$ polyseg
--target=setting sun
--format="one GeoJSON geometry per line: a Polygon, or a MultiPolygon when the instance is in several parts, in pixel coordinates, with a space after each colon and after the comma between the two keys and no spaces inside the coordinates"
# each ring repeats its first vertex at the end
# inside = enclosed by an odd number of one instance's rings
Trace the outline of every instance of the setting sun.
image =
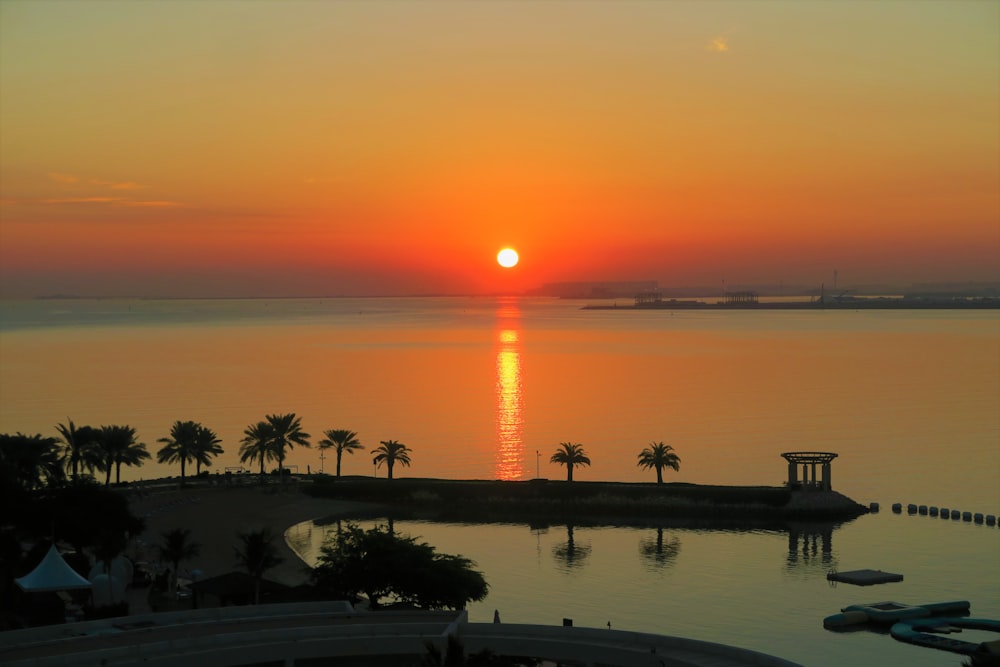
{"type": "Polygon", "coordinates": [[[519,261],[519,255],[514,249],[508,248],[504,248],[497,254],[497,261],[499,265],[505,268],[511,268],[517,265],[519,261]]]}

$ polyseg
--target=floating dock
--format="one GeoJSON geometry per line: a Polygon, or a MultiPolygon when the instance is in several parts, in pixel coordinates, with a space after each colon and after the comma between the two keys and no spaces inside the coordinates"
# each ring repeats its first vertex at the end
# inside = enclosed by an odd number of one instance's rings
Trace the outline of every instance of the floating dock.
{"type": "Polygon", "coordinates": [[[832,581],[862,586],[899,582],[904,580],[904,575],[870,569],[861,569],[852,571],[840,572],[833,571],[827,574],[827,580],[832,581]]]}

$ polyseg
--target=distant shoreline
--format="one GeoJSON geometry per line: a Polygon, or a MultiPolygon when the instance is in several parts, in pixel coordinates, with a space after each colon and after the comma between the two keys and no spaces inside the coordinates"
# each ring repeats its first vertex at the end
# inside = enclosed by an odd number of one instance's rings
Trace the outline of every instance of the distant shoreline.
{"type": "Polygon", "coordinates": [[[873,297],[826,301],[791,301],[744,303],[709,302],[692,300],[672,299],[626,305],[615,304],[592,304],[580,307],[584,310],[722,310],[897,310],[1000,309],[1000,298],[987,297],[967,298],[894,298],[873,297]]]}

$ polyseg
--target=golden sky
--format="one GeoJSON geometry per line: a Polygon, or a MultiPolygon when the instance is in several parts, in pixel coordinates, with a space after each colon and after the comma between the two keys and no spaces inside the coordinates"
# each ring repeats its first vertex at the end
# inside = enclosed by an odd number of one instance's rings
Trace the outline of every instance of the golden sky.
{"type": "Polygon", "coordinates": [[[179,296],[243,296],[510,292],[562,280],[658,280],[665,286],[829,283],[837,270],[842,284],[1000,280],[1000,3],[949,1],[766,2],[740,1],[361,2],[0,0],[0,297],[51,294],[179,296]],[[523,261],[513,270],[498,268],[495,253],[505,244],[517,248],[523,261]]]}

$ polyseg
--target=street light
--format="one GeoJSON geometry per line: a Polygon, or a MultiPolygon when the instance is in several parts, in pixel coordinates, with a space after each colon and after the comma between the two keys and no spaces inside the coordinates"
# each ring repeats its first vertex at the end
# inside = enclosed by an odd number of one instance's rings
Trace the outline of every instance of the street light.
{"type": "Polygon", "coordinates": [[[539,469],[540,454],[539,450],[536,450],[536,479],[540,478],[539,469]]]}

